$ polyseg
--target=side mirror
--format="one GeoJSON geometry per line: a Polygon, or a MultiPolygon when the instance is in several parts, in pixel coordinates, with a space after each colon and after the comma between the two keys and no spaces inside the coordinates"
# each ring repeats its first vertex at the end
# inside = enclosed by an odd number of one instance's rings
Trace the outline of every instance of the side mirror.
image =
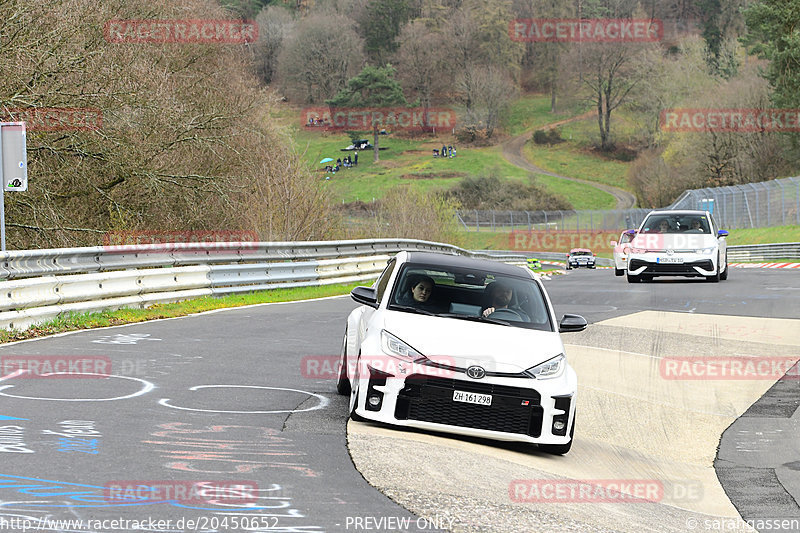
{"type": "Polygon", "coordinates": [[[378,308],[376,290],[370,287],[358,286],[351,291],[351,298],[358,303],[366,305],[374,308],[378,308]]]}
{"type": "Polygon", "coordinates": [[[717,235],[718,233],[718,238],[721,237],[725,237],[729,235],[729,232],[726,230],[718,230],[717,235]]]}
{"type": "Polygon", "coordinates": [[[577,332],[585,330],[588,324],[585,318],[579,315],[571,314],[564,314],[559,325],[559,333],[572,332],[577,332]]]}

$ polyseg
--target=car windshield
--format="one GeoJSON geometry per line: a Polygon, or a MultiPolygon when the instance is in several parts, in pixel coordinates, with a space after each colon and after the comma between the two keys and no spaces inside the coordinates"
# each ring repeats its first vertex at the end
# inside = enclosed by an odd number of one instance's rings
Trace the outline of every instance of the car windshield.
{"type": "Polygon", "coordinates": [[[677,213],[668,215],[657,215],[649,216],[644,222],[641,229],[641,233],[656,233],[679,234],[686,233],[707,234],[711,233],[710,226],[707,217],[701,214],[683,214],[677,213]]]}
{"type": "Polygon", "coordinates": [[[534,280],[487,271],[478,271],[456,267],[406,263],[398,274],[387,309],[457,319],[500,324],[509,326],[548,331],[554,331],[545,297],[540,287],[534,280]],[[495,310],[487,312],[490,307],[495,310]]]}
{"type": "Polygon", "coordinates": [[[588,251],[573,251],[571,254],[571,255],[576,256],[591,256],[592,254],[592,252],[588,251]]]}

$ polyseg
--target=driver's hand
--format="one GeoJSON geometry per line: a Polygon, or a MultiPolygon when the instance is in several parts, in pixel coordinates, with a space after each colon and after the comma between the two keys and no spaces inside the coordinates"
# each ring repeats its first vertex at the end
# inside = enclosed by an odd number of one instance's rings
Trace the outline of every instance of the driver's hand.
{"type": "Polygon", "coordinates": [[[483,313],[483,316],[486,317],[496,311],[494,307],[490,307],[486,309],[485,309],[483,313]]]}

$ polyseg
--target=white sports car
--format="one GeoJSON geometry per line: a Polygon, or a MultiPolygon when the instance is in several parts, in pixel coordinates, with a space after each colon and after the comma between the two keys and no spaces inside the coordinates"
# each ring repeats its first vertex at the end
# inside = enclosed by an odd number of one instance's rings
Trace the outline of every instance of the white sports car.
{"type": "Polygon", "coordinates": [[[689,210],[651,211],[645,218],[631,242],[627,268],[627,280],[632,283],[651,280],[657,276],[673,276],[704,277],[707,281],[716,282],[727,279],[728,275],[726,236],[728,232],[720,228],[709,211],[689,210]]]}
{"type": "Polygon", "coordinates": [[[386,423],[492,439],[533,443],[547,453],[563,454],[570,450],[574,429],[577,376],[567,362],[560,332],[584,330],[587,320],[577,315],[564,315],[559,325],[546,292],[537,275],[526,269],[493,261],[425,252],[399,252],[371,287],[356,287],[350,296],[361,305],[349,315],[343,341],[337,390],[350,396],[350,416],[386,423]]]}

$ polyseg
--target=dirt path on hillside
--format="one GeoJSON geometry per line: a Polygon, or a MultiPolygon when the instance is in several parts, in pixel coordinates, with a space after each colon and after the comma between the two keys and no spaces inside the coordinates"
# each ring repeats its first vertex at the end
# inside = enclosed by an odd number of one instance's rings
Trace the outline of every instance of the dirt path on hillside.
{"type": "MultiPolygon", "coordinates": [[[[616,209],[625,209],[632,208],[635,203],[635,196],[631,193],[619,188],[582,179],[564,176],[548,171],[537,166],[527,159],[523,153],[524,144],[533,136],[533,131],[528,131],[507,141],[502,144],[502,154],[507,161],[516,166],[530,172],[542,174],[591,186],[611,194],[616,200],[616,209]]],[[[539,129],[551,129],[566,123],[594,116],[594,110],[583,114],[546,125],[539,129]]]]}

